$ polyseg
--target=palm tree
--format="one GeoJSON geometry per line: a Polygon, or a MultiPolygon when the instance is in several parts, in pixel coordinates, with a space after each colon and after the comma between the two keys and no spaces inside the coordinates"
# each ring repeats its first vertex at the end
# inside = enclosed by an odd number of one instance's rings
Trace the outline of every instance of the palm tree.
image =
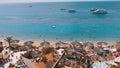
{"type": "Polygon", "coordinates": [[[11,36],[12,37],[8,37],[4,40],[8,43],[9,47],[10,45],[13,41],[13,37],[11,36]]]}

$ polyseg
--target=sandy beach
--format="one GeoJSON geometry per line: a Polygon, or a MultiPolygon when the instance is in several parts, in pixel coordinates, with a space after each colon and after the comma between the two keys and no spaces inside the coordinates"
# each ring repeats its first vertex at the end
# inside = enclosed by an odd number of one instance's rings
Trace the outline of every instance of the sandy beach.
{"type": "MultiPolygon", "coordinates": [[[[32,68],[32,64],[34,68],[42,68],[40,67],[47,68],[52,68],[53,66],[56,67],[60,67],[63,61],[65,61],[69,63],[71,63],[71,65],[67,65],[69,64],[65,63],[64,62],[63,67],[71,67],[73,68],[77,65],[72,65],[73,64],[77,64],[79,66],[85,67],[86,64],[90,68],[89,63],[83,62],[86,60],[87,62],[89,57],[94,63],[93,62],[91,66],[95,66],[93,65],[100,62],[98,61],[108,61],[106,62],[105,63],[109,63],[110,66],[111,64],[110,62],[111,60],[113,64],[116,57],[117,58],[118,58],[119,52],[117,54],[117,51],[119,51],[119,48],[116,48],[117,43],[119,46],[119,42],[115,41],[50,41],[45,40],[41,41],[37,41],[33,39],[34,40],[18,40],[11,37],[7,37],[4,41],[4,39],[0,40],[2,43],[1,49],[2,47],[3,49],[4,50],[0,53],[5,57],[0,57],[3,58],[4,58],[5,62],[4,67],[13,66],[14,68],[14,64],[16,67],[16,62],[18,66],[25,65],[27,67],[32,68]],[[75,60],[74,58],[75,56],[79,57],[81,56],[85,57],[83,59],[78,58],[83,65],[83,66],[78,63],[80,61],[75,60]],[[21,59],[22,59],[19,64],[18,65],[18,61],[21,59]],[[21,58],[22,56],[23,58],[23,59],[21,58]],[[69,60],[72,59],[74,60],[69,60]],[[17,61],[12,61],[15,60],[17,61]],[[97,57],[98,55],[98,59],[97,57]]],[[[116,63],[115,65],[117,65],[116,63]]],[[[108,66],[107,64],[106,66],[108,66]]],[[[104,65],[104,62],[103,64],[104,65]]]]}

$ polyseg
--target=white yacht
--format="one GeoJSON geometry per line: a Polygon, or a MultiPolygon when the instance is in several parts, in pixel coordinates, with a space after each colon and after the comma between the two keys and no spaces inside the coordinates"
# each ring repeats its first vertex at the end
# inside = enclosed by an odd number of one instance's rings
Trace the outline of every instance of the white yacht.
{"type": "Polygon", "coordinates": [[[96,8],[91,8],[90,11],[94,11],[98,9],[96,8]]]}
{"type": "Polygon", "coordinates": [[[93,10],[93,14],[107,14],[108,12],[104,9],[98,9],[94,11],[93,10]]]}

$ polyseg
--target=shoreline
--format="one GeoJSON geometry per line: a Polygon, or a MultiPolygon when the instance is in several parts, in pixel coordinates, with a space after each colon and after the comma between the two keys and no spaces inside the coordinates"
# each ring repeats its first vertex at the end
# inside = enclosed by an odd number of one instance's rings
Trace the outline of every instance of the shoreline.
{"type": "MultiPolygon", "coordinates": [[[[43,40],[37,40],[33,39],[33,40],[28,39],[30,40],[26,39],[27,40],[23,39],[21,40],[20,38],[20,42],[16,44],[23,45],[24,45],[24,42],[29,41],[33,41],[33,43],[34,41],[33,46],[39,47],[37,46],[40,46],[40,43],[45,41],[43,40]]],[[[87,40],[85,41],[77,41],[81,43],[89,42],[93,43],[95,46],[98,45],[97,42],[107,42],[109,46],[110,45],[114,45],[117,44],[115,43],[119,41],[93,41],[89,40],[90,41],[87,40]]],[[[54,47],[55,47],[55,43],[60,41],[56,40],[44,40],[51,43],[49,44],[54,47]]],[[[2,41],[4,46],[8,45],[8,44],[4,39],[0,39],[1,43],[2,41]]],[[[60,40],[63,42],[70,44],[72,42],[74,42],[78,40],[72,41],[68,41],[60,40]]],[[[14,37],[13,40],[15,40],[14,37]]],[[[19,40],[18,38],[17,40],[19,40]]]]}

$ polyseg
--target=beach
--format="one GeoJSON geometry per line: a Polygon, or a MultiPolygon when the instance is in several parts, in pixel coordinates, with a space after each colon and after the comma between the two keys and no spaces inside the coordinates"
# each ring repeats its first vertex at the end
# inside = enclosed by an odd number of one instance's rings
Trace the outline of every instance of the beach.
{"type": "Polygon", "coordinates": [[[77,64],[77,68],[80,66],[85,67],[83,66],[88,66],[88,68],[90,68],[92,66],[93,68],[100,65],[98,64],[101,63],[104,68],[108,68],[108,66],[112,66],[117,67],[119,66],[119,51],[120,47],[119,48],[120,43],[116,41],[81,41],[45,41],[47,40],[40,41],[22,40],[18,40],[11,37],[7,37],[5,40],[1,41],[1,45],[0,48],[4,48],[3,49],[0,54],[1,55],[5,56],[3,57],[4,59],[1,58],[0,59],[3,60],[4,60],[4,64],[3,64],[5,68],[9,66],[12,67],[20,67],[25,65],[25,67],[33,68],[42,68],[40,67],[47,68],[52,68],[61,67],[61,64],[64,67],[70,67],[74,68],[77,64]],[[92,60],[90,64],[83,61],[81,60],[86,60],[87,61],[92,60]],[[82,59],[79,58],[80,56],[84,56],[84,58],[82,59]],[[76,56],[76,59],[78,59],[81,61],[75,60],[74,56],[76,56]],[[68,63],[66,63],[62,62],[64,61],[68,63]],[[22,62],[24,65],[21,65],[22,62]],[[8,56],[10,56],[11,57],[6,57],[8,56]],[[22,59],[21,60],[21,61],[18,60],[22,59]],[[11,41],[10,43],[8,42],[11,41]],[[115,59],[117,59],[118,57],[118,60],[115,59]],[[118,63],[113,63],[116,62],[118,63]],[[71,65],[74,64],[76,65],[71,65]],[[6,58],[6,61],[5,59],[6,58]],[[106,65],[107,64],[109,65],[106,65]]]}

